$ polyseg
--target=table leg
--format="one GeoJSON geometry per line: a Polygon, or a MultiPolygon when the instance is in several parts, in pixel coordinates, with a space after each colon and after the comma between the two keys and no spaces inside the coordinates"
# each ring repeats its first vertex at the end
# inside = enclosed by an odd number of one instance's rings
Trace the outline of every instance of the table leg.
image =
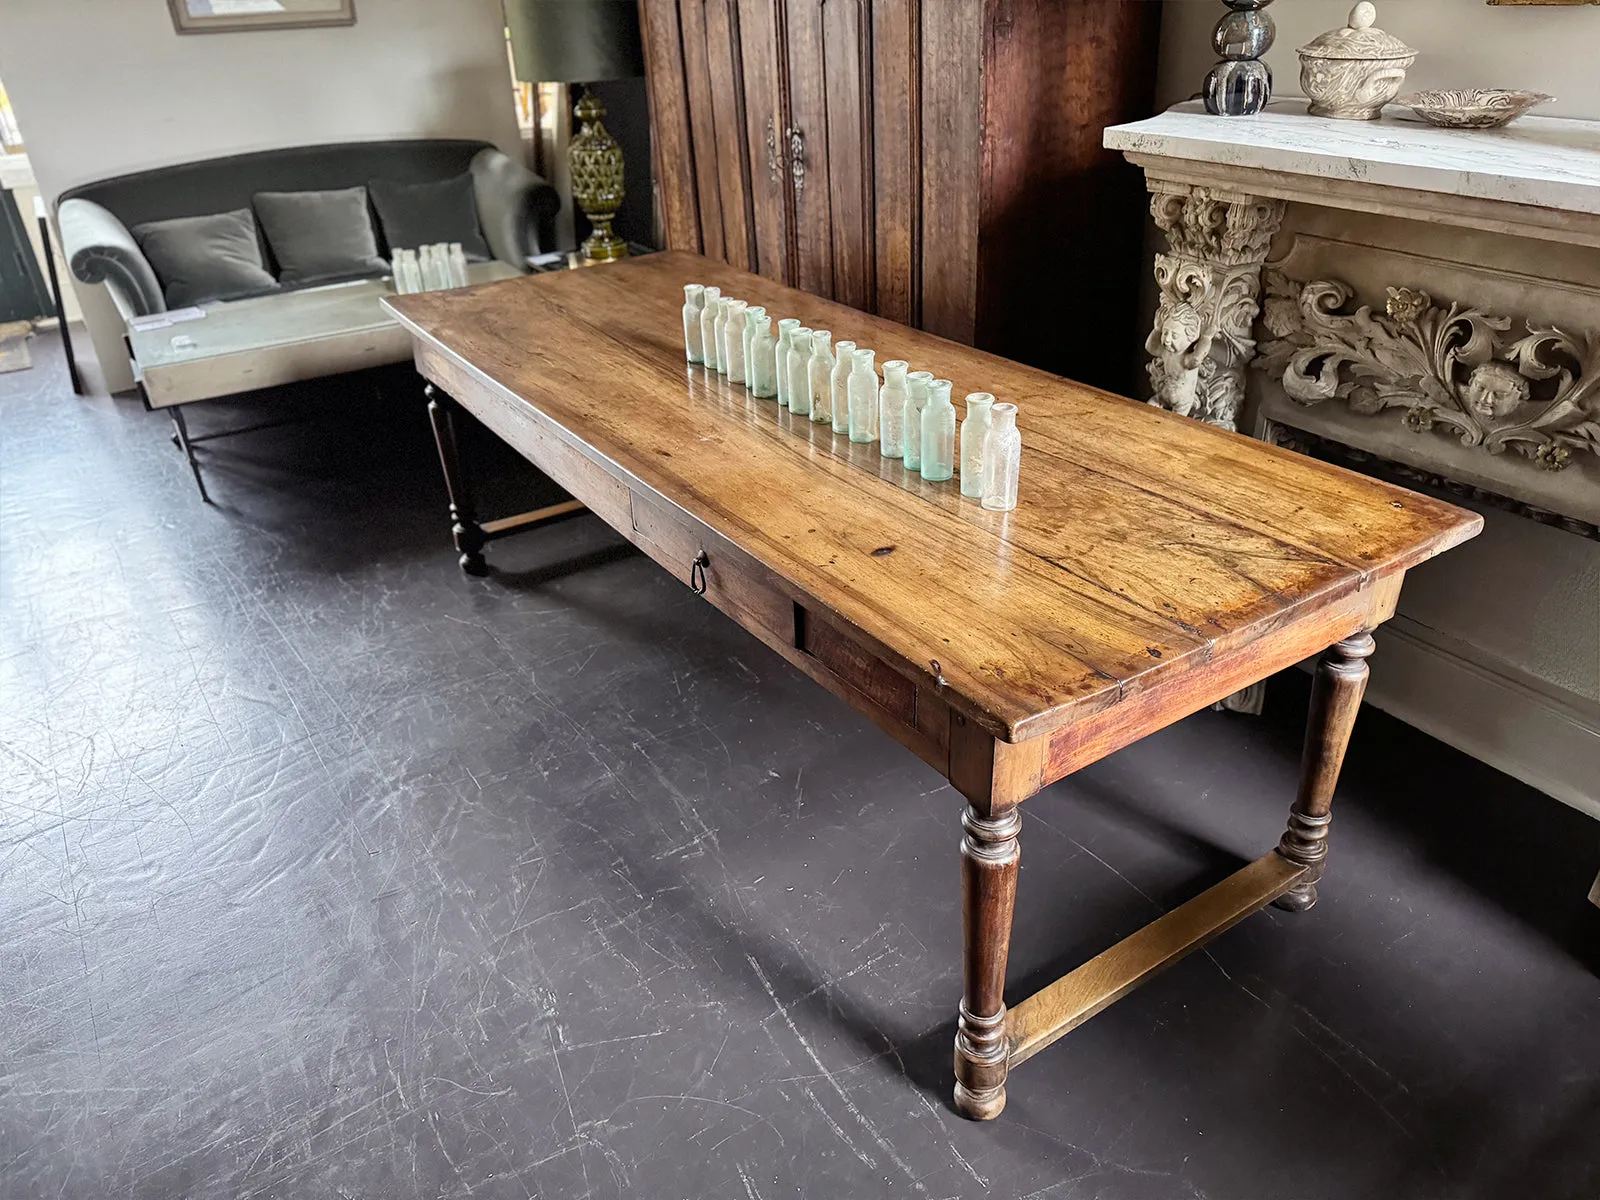
{"type": "Polygon", "coordinates": [[[1020,856],[1020,812],[1014,804],[991,805],[985,810],[970,804],[962,818],[963,965],[964,985],[954,1049],[955,1076],[954,1101],[959,1112],[972,1119],[986,1120],[998,1116],[1004,1107],[1009,1054],[1004,989],[1020,856]]]}
{"type": "Polygon", "coordinates": [[[1369,674],[1366,661],[1376,646],[1370,632],[1361,632],[1332,646],[1322,656],[1315,674],[1297,797],[1291,809],[1288,826],[1276,851],[1281,857],[1308,869],[1303,879],[1273,903],[1285,911],[1307,911],[1317,902],[1316,884],[1324,869],[1333,794],[1369,674]]]}
{"type": "Polygon", "coordinates": [[[454,401],[429,383],[423,390],[428,399],[428,411],[439,454],[449,499],[453,541],[459,553],[461,569],[468,574],[483,575],[487,568],[482,553],[484,538],[474,516],[465,482],[453,414],[454,401]]]}
{"type": "Polygon", "coordinates": [[[179,406],[174,405],[166,409],[174,425],[176,443],[185,456],[190,467],[196,484],[204,503],[210,504],[211,500],[203,482],[200,469],[188,431],[186,421],[179,406]]]}

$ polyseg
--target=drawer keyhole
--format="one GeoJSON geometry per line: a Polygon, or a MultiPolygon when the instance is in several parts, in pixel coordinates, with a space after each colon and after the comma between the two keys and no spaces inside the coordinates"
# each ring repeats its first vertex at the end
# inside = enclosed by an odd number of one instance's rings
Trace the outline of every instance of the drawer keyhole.
{"type": "Polygon", "coordinates": [[[697,595],[705,595],[707,588],[706,568],[709,564],[709,555],[702,549],[696,555],[691,565],[690,586],[697,595]]]}

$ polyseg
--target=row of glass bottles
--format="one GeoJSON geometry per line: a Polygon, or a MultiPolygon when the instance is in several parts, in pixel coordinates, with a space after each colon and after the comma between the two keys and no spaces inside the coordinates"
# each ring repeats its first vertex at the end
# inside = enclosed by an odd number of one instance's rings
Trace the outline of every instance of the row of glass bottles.
{"type": "Polygon", "coordinates": [[[393,251],[392,272],[395,291],[401,294],[447,289],[466,286],[468,281],[466,261],[461,243],[436,243],[422,246],[420,250],[398,249],[393,251]]]}
{"type": "Polygon", "coordinates": [[[908,371],[909,363],[898,359],[883,363],[884,381],[880,387],[872,351],[845,340],[833,345],[831,332],[804,328],[796,318],[781,319],[774,337],[767,309],[723,296],[716,286],[687,284],[683,314],[687,361],[717,370],[732,383],[744,383],[754,397],[776,398],[779,405],[861,443],[879,442],[881,456],[898,459],[929,482],[949,481],[959,469],[962,495],[979,499],[985,509],[1005,511],[1016,507],[1021,445],[1014,404],[996,403],[993,394],[978,392],[966,396],[966,418],[960,423],[958,460],[956,415],[951,400],[952,384],[925,371],[908,371]]]}

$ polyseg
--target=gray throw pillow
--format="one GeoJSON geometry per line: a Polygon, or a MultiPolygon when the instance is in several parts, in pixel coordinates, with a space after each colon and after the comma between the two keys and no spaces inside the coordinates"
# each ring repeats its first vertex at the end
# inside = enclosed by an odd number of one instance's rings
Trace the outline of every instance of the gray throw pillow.
{"type": "Polygon", "coordinates": [[[430,243],[460,243],[468,261],[487,262],[492,256],[479,226],[474,185],[470,172],[436,182],[410,184],[379,180],[370,180],[368,188],[390,250],[401,248],[415,249],[430,243]]]}
{"type": "Polygon", "coordinates": [[[338,190],[291,192],[259,192],[253,198],[254,207],[280,269],[279,278],[284,285],[299,285],[315,281],[383,275],[389,266],[379,255],[364,186],[338,190]]]}
{"type": "Polygon", "coordinates": [[[177,308],[277,291],[278,283],[264,266],[255,220],[248,208],[231,212],[150,222],[135,226],[131,231],[160,281],[168,308],[177,308]]]}

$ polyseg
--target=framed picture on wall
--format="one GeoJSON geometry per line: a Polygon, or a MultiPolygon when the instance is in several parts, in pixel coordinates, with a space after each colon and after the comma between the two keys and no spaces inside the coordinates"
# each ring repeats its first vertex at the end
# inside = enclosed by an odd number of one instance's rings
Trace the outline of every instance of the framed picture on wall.
{"type": "Polygon", "coordinates": [[[243,31],[273,28],[292,28],[351,24],[355,23],[354,0],[168,0],[176,30],[181,34],[243,31]]]}

